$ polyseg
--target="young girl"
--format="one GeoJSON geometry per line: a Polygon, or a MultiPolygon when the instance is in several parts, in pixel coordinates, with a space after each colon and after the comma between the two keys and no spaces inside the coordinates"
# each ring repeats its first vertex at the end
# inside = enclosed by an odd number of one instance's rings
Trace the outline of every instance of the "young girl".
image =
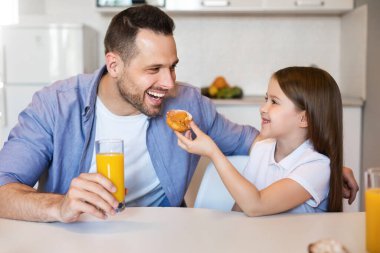
{"type": "Polygon", "coordinates": [[[278,71],[274,73],[269,83],[265,101],[260,110],[262,119],[260,138],[265,140],[254,142],[250,155],[250,159],[242,175],[234,168],[210,137],[203,133],[193,121],[191,127],[197,137],[192,141],[190,130],[183,136],[177,132],[179,146],[189,152],[209,157],[214,164],[223,182],[236,202],[234,210],[242,210],[247,216],[256,216],[274,214],[284,212],[302,213],[311,212],[337,212],[342,211],[342,160],[343,153],[342,134],[342,105],[340,91],[334,79],[325,71],[311,67],[289,67],[278,71]]]}

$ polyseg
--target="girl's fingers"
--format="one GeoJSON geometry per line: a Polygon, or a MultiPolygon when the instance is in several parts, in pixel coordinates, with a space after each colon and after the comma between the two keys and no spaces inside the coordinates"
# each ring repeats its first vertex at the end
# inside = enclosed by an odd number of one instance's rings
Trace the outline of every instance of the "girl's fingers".
{"type": "Polygon", "coordinates": [[[176,135],[178,138],[178,144],[181,148],[185,148],[183,147],[187,145],[189,144],[187,143],[192,141],[188,139],[180,133],[176,131],[174,131],[176,135]]]}
{"type": "Polygon", "coordinates": [[[192,129],[197,136],[198,136],[198,135],[203,133],[195,123],[196,122],[192,121],[190,123],[191,130],[192,129]]]}
{"type": "Polygon", "coordinates": [[[186,137],[180,133],[176,131],[174,131],[176,135],[178,138],[178,140],[186,144],[187,144],[193,140],[190,140],[186,137]]]}
{"type": "Polygon", "coordinates": [[[187,145],[182,142],[179,140],[178,141],[178,146],[186,151],[187,151],[187,145]]]}
{"type": "Polygon", "coordinates": [[[189,130],[185,132],[185,137],[190,140],[192,140],[192,138],[191,131],[189,130]]]}

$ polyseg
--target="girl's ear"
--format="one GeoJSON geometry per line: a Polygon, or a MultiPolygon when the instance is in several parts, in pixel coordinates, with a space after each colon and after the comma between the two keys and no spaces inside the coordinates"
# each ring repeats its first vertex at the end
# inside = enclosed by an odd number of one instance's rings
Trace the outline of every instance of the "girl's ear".
{"type": "Polygon", "coordinates": [[[117,54],[112,52],[108,52],[105,56],[107,70],[111,77],[118,77],[120,74],[122,70],[124,65],[122,60],[120,56],[117,54]]]}
{"type": "Polygon", "coordinates": [[[306,111],[302,111],[300,114],[300,116],[299,127],[303,128],[307,128],[308,126],[308,120],[306,115],[306,111]]]}

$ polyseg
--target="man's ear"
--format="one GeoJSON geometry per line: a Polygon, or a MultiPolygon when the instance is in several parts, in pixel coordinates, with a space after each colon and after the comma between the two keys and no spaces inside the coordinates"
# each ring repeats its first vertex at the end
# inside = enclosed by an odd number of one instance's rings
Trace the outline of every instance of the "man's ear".
{"type": "Polygon", "coordinates": [[[299,125],[301,128],[307,128],[308,126],[308,120],[306,114],[305,110],[304,112],[303,110],[300,114],[300,118],[299,125]]]}
{"type": "Polygon", "coordinates": [[[106,64],[108,73],[113,77],[118,77],[123,69],[124,64],[121,58],[118,54],[112,52],[108,52],[105,56],[106,64]]]}

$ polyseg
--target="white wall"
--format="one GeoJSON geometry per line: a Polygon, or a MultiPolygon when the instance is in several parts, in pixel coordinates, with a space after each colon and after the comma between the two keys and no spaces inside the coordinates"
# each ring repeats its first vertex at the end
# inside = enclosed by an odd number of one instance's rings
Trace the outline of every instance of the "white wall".
{"type": "MultiPolygon", "coordinates": [[[[315,16],[257,15],[185,15],[171,14],[176,23],[175,35],[180,61],[178,68],[178,80],[189,82],[197,86],[207,86],[218,75],[224,75],[231,84],[242,86],[246,94],[253,95],[261,95],[265,93],[268,79],[275,70],[290,65],[308,65],[315,64],[329,71],[339,83],[340,79],[340,44],[341,18],[337,16],[315,16]]],[[[95,10],[95,0],[83,0],[79,1],[69,0],[20,0],[21,23],[44,22],[78,22],[87,24],[98,32],[99,56],[99,67],[103,62],[103,38],[109,22],[113,14],[101,14],[95,10]]]]}
{"type": "Polygon", "coordinates": [[[367,64],[366,60],[367,56],[367,28],[367,21],[368,11],[367,6],[362,6],[344,15],[341,22],[341,56],[340,60],[341,76],[340,84],[341,92],[347,96],[366,98],[366,74],[367,64]]]}
{"type": "Polygon", "coordinates": [[[181,79],[198,85],[207,86],[218,75],[224,75],[231,84],[242,86],[246,94],[265,94],[270,75],[277,69],[291,65],[308,65],[315,64],[328,70],[339,80],[339,73],[340,19],[336,17],[319,17],[315,16],[309,17],[267,16],[203,16],[199,17],[187,16],[173,16],[177,24],[176,36],[180,60],[180,67],[177,74],[181,79]]]}

